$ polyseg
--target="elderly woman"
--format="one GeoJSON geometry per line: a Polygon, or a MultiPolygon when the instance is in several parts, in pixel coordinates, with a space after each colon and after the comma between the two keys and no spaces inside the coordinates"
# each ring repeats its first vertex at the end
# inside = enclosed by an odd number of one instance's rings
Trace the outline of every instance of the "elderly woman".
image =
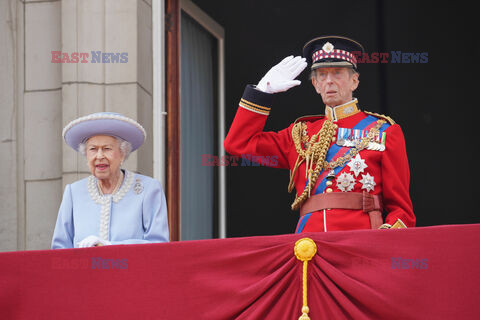
{"type": "Polygon", "coordinates": [[[86,156],[91,176],[66,186],[59,211],[52,242],[52,248],[91,247],[101,245],[134,244],[168,241],[169,237],[165,196],[160,183],[152,178],[121,169],[121,166],[130,154],[142,145],[146,136],[144,128],[135,121],[117,113],[102,112],[79,118],[69,123],[63,130],[63,137],[69,146],[86,156]]]}

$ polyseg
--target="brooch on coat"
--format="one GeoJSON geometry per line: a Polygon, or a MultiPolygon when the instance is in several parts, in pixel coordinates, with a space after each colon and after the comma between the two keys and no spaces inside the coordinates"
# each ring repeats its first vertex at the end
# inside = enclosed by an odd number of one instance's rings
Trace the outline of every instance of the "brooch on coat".
{"type": "Polygon", "coordinates": [[[133,188],[134,191],[137,195],[141,193],[144,189],[143,185],[140,178],[137,178],[135,184],[133,188]]]}

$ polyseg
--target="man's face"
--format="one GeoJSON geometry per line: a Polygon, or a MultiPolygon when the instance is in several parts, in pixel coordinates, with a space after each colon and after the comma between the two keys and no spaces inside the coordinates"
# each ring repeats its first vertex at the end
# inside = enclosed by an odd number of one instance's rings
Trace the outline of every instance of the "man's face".
{"type": "Polygon", "coordinates": [[[358,74],[353,72],[347,68],[343,67],[338,67],[336,68],[320,68],[315,70],[312,79],[312,83],[317,93],[320,94],[325,105],[333,107],[346,103],[352,100],[352,93],[359,85],[358,74]]]}

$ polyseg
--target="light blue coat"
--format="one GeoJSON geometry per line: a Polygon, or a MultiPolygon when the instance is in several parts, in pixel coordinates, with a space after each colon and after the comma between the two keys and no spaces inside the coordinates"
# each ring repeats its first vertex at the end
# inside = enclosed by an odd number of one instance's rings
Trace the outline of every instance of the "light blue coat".
{"type": "Polygon", "coordinates": [[[79,242],[88,236],[95,235],[103,239],[108,240],[113,244],[134,244],[158,242],[167,242],[169,238],[167,208],[165,197],[161,184],[156,180],[146,176],[125,171],[125,177],[122,185],[114,195],[101,195],[97,186],[97,180],[93,175],[66,186],[59,211],[52,242],[52,249],[77,247],[79,242]]]}

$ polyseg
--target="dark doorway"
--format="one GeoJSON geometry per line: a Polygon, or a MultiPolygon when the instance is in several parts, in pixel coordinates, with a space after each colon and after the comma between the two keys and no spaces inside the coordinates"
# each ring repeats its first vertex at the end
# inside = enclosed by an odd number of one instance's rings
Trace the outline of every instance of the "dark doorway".
{"type": "MultiPolygon", "coordinates": [[[[229,128],[246,84],[256,84],[267,71],[284,57],[292,54],[300,55],[303,44],[315,36],[331,34],[345,35],[361,42],[369,53],[386,52],[390,54],[389,63],[365,63],[360,66],[360,86],[355,95],[364,109],[389,115],[401,125],[405,134],[411,171],[411,194],[418,226],[445,224],[474,223],[479,221],[474,209],[473,193],[476,188],[476,168],[469,168],[477,142],[473,133],[473,113],[476,107],[473,84],[477,63],[478,45],[473,36],[473,16],[465,6],[413,1],[392,2],[376,1],[242,1],[192,0],[225,28],[226,129],[229,128]],[[392,52],[427,53],[428,61],[423,63],[403,61],[392,63],[392,52]]],[[[294,231],[298,214],[289,210],[294,195],[287,192],[288,172],[264,167],[237,167],[227,167],[227,233],[228,237],[290,233],[294,231]]],[[[277,96],[265,129],[277,131],[286,127],[298,117],[307,114],[323,113],[324,107],[304,73],[300,76],[301,86],[277,96]]]]}

